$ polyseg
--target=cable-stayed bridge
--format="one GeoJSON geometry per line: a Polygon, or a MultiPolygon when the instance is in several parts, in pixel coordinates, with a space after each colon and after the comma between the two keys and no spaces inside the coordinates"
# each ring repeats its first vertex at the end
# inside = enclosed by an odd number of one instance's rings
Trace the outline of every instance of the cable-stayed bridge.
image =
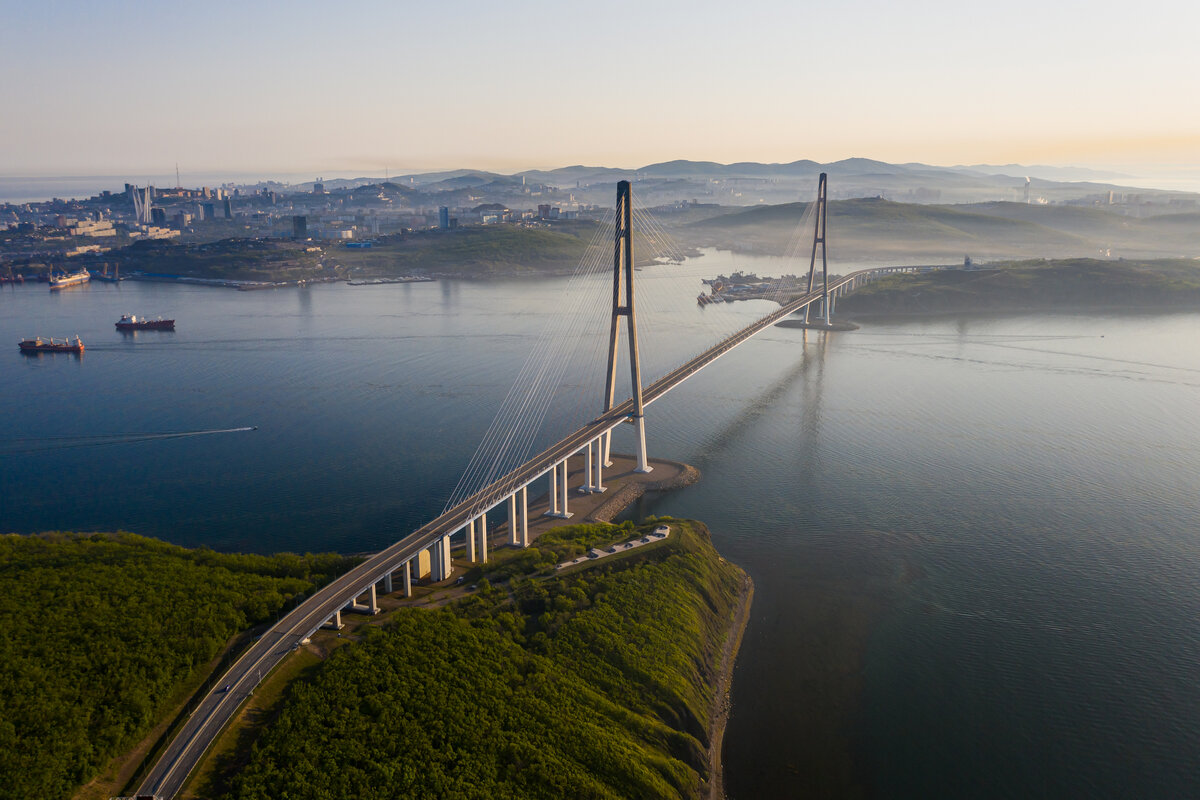
{"type": "Polygon", "coordinates": [[[774,310],[747,323],[742,315],[724,315],[719,340],[643,386],[635,286],[634,227],[637,222],[643,244],[659,245],[669,258],[682,259],[657,221],[634,208],[630,183],[619,182],[612,228],[600,227],[594,245],[603,245],[601,235],[611,229],[611,263],[603,246],[589,247],[555,322],[546,327],[442,514],[315,592],[265,633],[245,652],[195,710],[141,784],[138,796],[175,797],[198,762],[259,680],[322,626],[340,627],[343,611],[378,612],[377,591],[393,592],[397,582],[408,597],[414,580],[444,581],[452,577],[451,539],[462,536],[470,562],[487,561],[487,514],[500,506],[507,512],[508,545],[529,546],[529,492],[531,485],[547,480],[548,516],[569,518],[568,458],[583,455],[583,483],[573,491],[604,492],[604,468],[611,466],[612,433],[622,425],[632,426],[637,471],[648,472],[645,408],[741,344],[793,314],[818,310],[827,328],[836,298],[885,273],[918,270],[914,267],[886,267],[860,270],[829,280],[825,247],[826,217],[826,175],[821,175],[817,198],[799,220],[789,253],[797,256],[802,245],[809,251],[809,271],[805,283],[778,284],[774,310]],[[539,433],[563,381],[564,371],[578,357],[572,346],[583,340],[604,355],[601,414],[586,413],[569,433],[537,448],[539,433]],[[616,400],[621,366],[628,368],[630,391],[627,399],[616,400]],[[611,303],[595,296],[602,274],[611,274],[611,303]],[[607,317],[607,338],[593,325],[599,317],[607,317]],[[818,249],[822,258],[819,286],[816,269],[818,249]]]}

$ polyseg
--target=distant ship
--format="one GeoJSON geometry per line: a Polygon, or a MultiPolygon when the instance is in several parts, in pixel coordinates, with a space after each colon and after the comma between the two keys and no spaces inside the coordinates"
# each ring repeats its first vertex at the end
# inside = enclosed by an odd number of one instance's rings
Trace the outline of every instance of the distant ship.
{"type": "Polygon", "coordinates": [[[22,340],[19,344],[19,349],[23,352],[56,352],[83,353],[84,345],[77,335],[72,343],[70,339],[57,340],[52,337],[47,340],[40,337],[22,340]]]}
{"type": "Polygon", "coordinates": [[[50,278],[49,282],[51,291],[75,285],[86,283],[90,280],[90,274],[86,269],[82,269],[77,272],[70,274],[61,275],[50,278]]]}
{"type": "Polygon", "coordinates": [[[92,279],[101,281],[114,283],[122,280],[119,274],[119,263],[116,266],[112,275],[108,274],[108,266],[105,262],[103,271],[97,273],[93,272],[91,275],[92,279]]]}
{"type": "Polygon", "coordinates": [[[114,324],[117,329],[123,331],[150,330],[169,330],[173,331],[175,328],[175,320],[158,318],[154,320],[140,319],[135,315],[127,315],[122,316],[120,320],[114,324]]]}

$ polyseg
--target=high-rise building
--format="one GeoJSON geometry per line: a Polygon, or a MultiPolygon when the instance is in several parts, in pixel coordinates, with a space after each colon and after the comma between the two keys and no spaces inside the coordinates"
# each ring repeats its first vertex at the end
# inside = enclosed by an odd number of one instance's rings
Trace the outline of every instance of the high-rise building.
{"type": "Polygon", "coordinates": [[[153,207],[151,210],[151,220],[153,225],[166,225],[166,209],[161,207],[153,207]]]}
{"type": "Polygon", "coordinates": [[[307,217],[304,215],[297,215],[292,217],[293,225],[293,238],[298,239],[308,239],[307,226],[307,217]]]}
{"type": "Polygon", "coordinates": [[[207,221],[215,220],[215,204],[210,202],[201,204],[201,219],[207,221]]]}
{"type": "Polygon", "coordinates": [[[441,206],[439,209],[439,229],[446,230],[450,228],[449,216],[449,209],[445,206],[441,206]]]}
{"type": "Polygon", "coordinates": [[[232,219],[232,215],[231,198],[227,196],[223,200],[223,204],[224,218],[228,220],[232,219]]]}

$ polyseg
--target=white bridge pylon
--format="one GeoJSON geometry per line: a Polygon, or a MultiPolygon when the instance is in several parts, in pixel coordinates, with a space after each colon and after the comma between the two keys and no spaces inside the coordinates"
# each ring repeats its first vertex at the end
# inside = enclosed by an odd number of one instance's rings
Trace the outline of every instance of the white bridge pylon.
{"type": "MultiPolygon", "coordinates": [[[[232,718],[242,698],[296,647],[323,626],[340,628],[344,612],[377,613],[380,609],[378,593],[392,594],[398,576],[405,596],[413,595],[413,582],[427,578],[438,583],[452,577],[451,539],[461,531],[467,542],[468,555],[478,562],[488,560],[487,515],[498,507],[506,507],[509,529],[508,546],[529,546],[529,486],[546,477],[551,515],[569,518],[568,459],[583,454],[583,492],[604,492],[604,469],[611,466],[611,433],[619,424],[634,424],[637,439],[636,468],[647,471],[644,409],[714,361],[786,317],[825,300],[825,316],[832,310],[833,299],[887,273],[925,271],[929,267],[887,267],[863,269],[829,282],[824,267],[824,212],[818,222],[823,264],[823,286],[818,290],[810,279],[809,292],[780,301],[781,307],[718,342],[643,388],[641,381],[634,302],[631,212],[632,198],[627,181],[618,186],[613,301],[609,342],[609,362],[602,414],[515,467],[488,479],[485,486],[451,504],[437,517],[313,592],[265,632],[234,662],[220,682],[235,688],[235,692],[210,692],[208,712],[190,718],[150,771],[136,793],[172,797],[183,784],[215,736],[232,718]],[[614,391],[621,316],[626,317],[633,396],[614,405],[614,391]]],[[[809,274],[815,270],[815,246],[809,274]]]]}
{"type": "Polygon", "coordinates": [[[808,291],[786,302],[777,310],[748,325],[646,387],[642,387],[636,323],[633,261],[632,196],[628,181],[618,183],[614,245],[612,306],[603,414],[461,502],[352,571],[342,579],[362,581],[343,588],[342,601],[326,602],[328,610],[307,633],[323,624],[338,625],[342,611],[378,611],[375,586],[382,584],[386,594],[392,592],[392,574],[401,574],[405,596],[412,596],[412,582],[427,578],[436,584],[452,576],[451,540],[461,532],[470,563],[488,562],[488,513],[503,505],[508,521],[507,546],[529,547],[529,486],[546,477],[548,502],[544,516],[571,519],[568,459],[580,454],[583,459],[583,480],[577,491],[593,493],[605,492],[604,469],[611,466],[611,432],[620,424],[634,424],[636,472],[648,472],[644,408],[726,353],[793,313],[818,305],[827,319],[835,299],[882,275],[929,268],[904,266],[863,269],[829,282],[824,264],[821,287],[813,281],[817,243],[825,256],[825,174],[820,175],[819,203],[808,291]],[[632,395],[620,404],[614,404],[621,317],[625,316],[632,395]],[[366,595],[370,603],[358,603],[366,595]]]}

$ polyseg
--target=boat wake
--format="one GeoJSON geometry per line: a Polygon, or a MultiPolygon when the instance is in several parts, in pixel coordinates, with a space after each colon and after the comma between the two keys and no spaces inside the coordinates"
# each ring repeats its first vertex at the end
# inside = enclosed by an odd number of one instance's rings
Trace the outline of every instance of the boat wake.
{"type": "Polygon", "coordinates": [[[0,455],[81,448],[121,444],[130,444],[200,436],[246,432],[258,430],[257,425],[232,428],[158,432],[49,436],[0,439],[0,455]]]}

